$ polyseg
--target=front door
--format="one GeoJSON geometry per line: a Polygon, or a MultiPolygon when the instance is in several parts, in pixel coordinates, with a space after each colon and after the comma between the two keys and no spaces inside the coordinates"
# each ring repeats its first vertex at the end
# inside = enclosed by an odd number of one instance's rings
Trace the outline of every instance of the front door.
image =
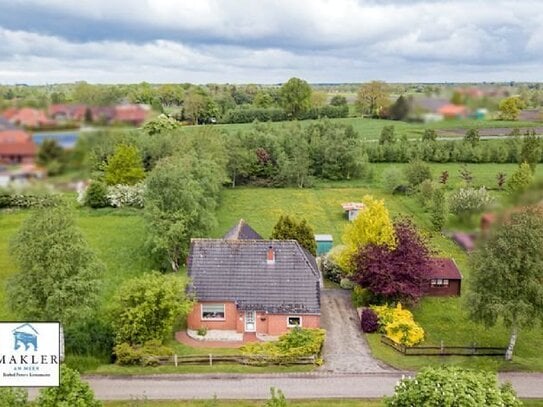
{"type": "Polygon", "coordinates": [[[245,332],[255,332],[256,330],[256,312],[254,311],[245,311],[245,332]]]}

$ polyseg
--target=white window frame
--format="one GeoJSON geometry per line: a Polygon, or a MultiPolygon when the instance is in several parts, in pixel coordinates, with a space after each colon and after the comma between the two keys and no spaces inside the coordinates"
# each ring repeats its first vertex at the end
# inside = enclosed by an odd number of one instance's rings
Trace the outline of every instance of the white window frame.
{"type": "Polygon", "coordinates": [[[302,316],[290,315],[286,318],[287,327],[290,328],[300,327],[301,329],[303,321],[302,320],[302,316]],[[291,318],[298,318],[300,322],[299,324],[292,324],[294,325],[289,324],[289,319],[291,318]]]}
{"type": "Polygon", "coordinates": [[[439,278],[441,279],[432,279],[431,282],[431,287],[438,288],[442,288],[449,287],[450,285],[450,279],[445,279],[439,278]]]}
{"type": "Polygon", "coordinates": [[[201,306],[201,320],[208,321],[224,321],[226,318],[226,308],[224,303],[202,303],[201,306]],[[204,317],[204,307],[206,306],[222,306],[223,308],[223,317],[209,318],[211,317],[204,317]]]}

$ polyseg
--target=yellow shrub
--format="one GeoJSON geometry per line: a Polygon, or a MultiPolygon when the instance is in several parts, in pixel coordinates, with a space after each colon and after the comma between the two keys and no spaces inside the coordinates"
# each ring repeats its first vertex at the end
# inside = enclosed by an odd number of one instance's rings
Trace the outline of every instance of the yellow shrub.
{"type": "Polygon", "coordinates": [[[393,341],[409,346],[413,346],[422,342],[424,338],[424,331],[421,326],[416,323],[411,312],[407,309],[403,309],[399,302],[396,307],[390,307],[386,305],[380,306],[372,306],[373,309],[379,317],[380,331],[393,341]]]}

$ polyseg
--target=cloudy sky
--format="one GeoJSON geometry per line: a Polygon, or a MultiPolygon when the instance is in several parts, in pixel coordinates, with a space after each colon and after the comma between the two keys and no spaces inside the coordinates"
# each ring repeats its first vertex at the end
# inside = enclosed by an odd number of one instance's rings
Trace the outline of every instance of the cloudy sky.
{"type": "Polygon", "coordinates": [[[39,84],[83,80],[94,83],[164,82],[225,83],[279,83],[295,75],[311,82],[360,82],[375,79],[397,82],[486,81],[539,81],[543,79],[543,0],[159,0],[0,0],[0,84],[19,83],[39,84]]]}

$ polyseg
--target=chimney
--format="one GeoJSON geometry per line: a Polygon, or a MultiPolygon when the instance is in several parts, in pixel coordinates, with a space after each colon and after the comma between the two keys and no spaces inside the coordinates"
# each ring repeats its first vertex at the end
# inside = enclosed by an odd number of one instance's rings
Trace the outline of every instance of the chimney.
{"type": "Polygon", "coordinates": [[[268,265],[272,265],[275,264],[275,251],[272,246],[269,246],[268,250],[267,251],[267,263],[268,265]]]}

